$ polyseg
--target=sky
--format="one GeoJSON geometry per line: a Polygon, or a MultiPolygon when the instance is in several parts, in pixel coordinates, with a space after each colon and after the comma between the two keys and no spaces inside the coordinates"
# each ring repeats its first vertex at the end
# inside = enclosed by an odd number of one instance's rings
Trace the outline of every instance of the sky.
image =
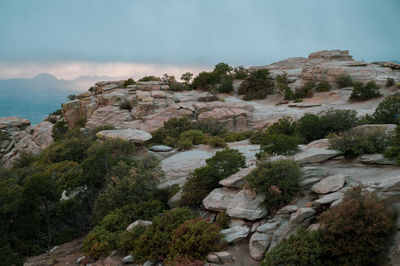
{"type": "Polygon", "coordinates": [[[208,69],[222,61],[234,66],[264,65],[294,56],[306,57],[313,52],[326,49],[346,49],[357,59],[368,61],[400,60],[400,28],[398,24],[400,0],[316,0],[187,0],[0,0],[0,78],[30,77],[46,71],[59,78],[72,79],[82,75],[132,76],[168,72],[173,74],[188,71],[196,73],[208,69]]]}

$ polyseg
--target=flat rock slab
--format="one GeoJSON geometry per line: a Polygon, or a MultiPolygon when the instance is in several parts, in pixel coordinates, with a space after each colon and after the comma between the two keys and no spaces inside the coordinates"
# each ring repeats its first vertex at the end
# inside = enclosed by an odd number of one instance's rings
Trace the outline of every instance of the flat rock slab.
{"type": "Polygon", "coordinates": [[[224,188],[216,188],[205,198],[203,200],[203,204],[206,209],[216,211],[223,211],[227,210],[238,191],[234,189],[224,188]]]}
{"type": "Polygon", "coordinates": [[[229,204],[226,213],[230,217],[243,219],[250,220],[256,220],[267,216],[268,211],[264,202],[265,198],[260,192],[253,198],[246,190],[242,190],[235,195],[229,204]]]}
{"type": "Polygon", "coordinates": [[[318,199],[313,202],[313,206],[316,207],[321,206],[319,205],[329,204],[335,201],[339,200],[344,197],[344,193],[340,191],[339,191],[325,195],[319,199],[318,199]]]}
{"type": "Polygon", "coordinates": [[[161,167],[165,175],[165,180],[158,186],[161,188],[177,184],[181,186],[185,183],[187,179],[190,175],[195,169],[206,165],[205,160],[213,156],[214,153],[206,151],[200,150],[188,150],[190,151],[180,152],[169,157],[161,161],[161,167]]]}
{"type": "Polygon", "coordinates": [[[150,146],[149,150],[155,152],[168,152],[173,150],[173,148],[168,146],[162,145],[155,145],[151,147],[150,146]]]}
{"type": "Polygon", "coordinates": [[[118,129],[116,130],[104,130],[97,133],[96,136],[100,139],[122,139],[128,141],[132,141],[135,143],[142,143],[152,138],[151,134],[147,132],[142,130],[130,129],[118,129]]]}
{"type": "Polygon", "coordinates": [[[364,154],[355,159],[354,162],[356,162],[365,164],[369,164],[388,165],[398,165],[398,164],[395,160],[391,160],[387,158],[386,158],[381,154],[364,154]]]}
{"type": "Polygon", "coordinates": [[[219,184],[220,184],[226,187],[240,188],[247,183],[247,181],[246,177],[252,170],[256,168],[255,166],[251,166],[251,167],[241,169],[241,170],[234,174],[220,181],[219,184]]]}
{"type": "Polygon", "coordinates": [[[317,148],[314,147],[310,148],[306,148],[298,153],[294,155],[294,160],[301,164],[314,163],[325,161],[329,159],[337,156],[341,154],[341,152],[336,150],[331,150],[324,148],[317,148]]]}
{"type": "Polygon", "coordinates": [[[314,192],[320,194],[326,194],[328,193],[337,191],[343,187],[346,181],[346,179],[344,175],[335,175],[327,177],[323,179],[319,182],[314,185],[311,189],[314,192]]]}

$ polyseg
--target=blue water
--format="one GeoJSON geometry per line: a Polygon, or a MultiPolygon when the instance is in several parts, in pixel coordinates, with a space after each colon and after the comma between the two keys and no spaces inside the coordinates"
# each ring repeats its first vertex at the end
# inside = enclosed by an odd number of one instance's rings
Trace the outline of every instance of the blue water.
{"type": "Polygon", "coordinates": [[[56,110],[61,108],[61,103],[68,101],[67,96],[72,93],[67,91],[63,91],[48,93],[50,92],[31,91],[16,89],[14,90],[9,88],[6,90],[0,90],[0,117],[13,116],[18,116],[30,120],[32,124],[36,124],[45,119],[48,115],[56,110]]]}

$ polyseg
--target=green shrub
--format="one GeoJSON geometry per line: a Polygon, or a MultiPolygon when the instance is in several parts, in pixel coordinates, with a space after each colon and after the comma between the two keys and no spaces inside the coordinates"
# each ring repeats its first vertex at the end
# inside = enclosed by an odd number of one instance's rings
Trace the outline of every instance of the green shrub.
{"type": "Polygon", "coordinates": [[[133,246],[136,239],[138,239],[144,232],[146,227],[138,226],[134,228],[130,231],[124,230],[116,233],[115,236],[116,248],[123,254],[128,254],[133,250],[133,246]]]}
{"type": "Polygon", "coordinates": [[[157,190],[157,181],[161,178],[161,173],[158,167],[158,161],[148,157],[149,161],[139,167],[128,163],[122,162],[112,168],[110,173],[111,181],[106,186],[104,190],[97,197],[94,204],[94,216],[97,221],[114,209],[122,207],[127,204],[130,203],[145,201],[152,199],[157,190]]]}
{"type": "Polygon", "coordinates": [[[331,90],[331,85],[326,81],[320,81],[316,87],[315,90],[318,92],[327,92],[331,90]]]}
{"type": "Polygon", "coordinates": [[[359,122],[356,111],[352,110],[337,110],[332,109],[315,114],[306,113],[296,122],[295,127],[296,134],[308,142],[324,138],[331,133],[339,133],[349,129],[357,125],[359,122]]]}
{"type": "Polygon", "coordinates": [[[18,253],[11,249],[11,247],[7,245],[8,246],[0,246],[0,260],[3,266],[4,265],[10,265],[21,266],[23,265],[23,261],[20,257],[18,253]]]}
{"type": "Polygon", "coordinates": [[[296,99],[311,98],[314,94],[314,90],[316,86],[315,82],[313,81],[309,81],[300,88],[296,89],[294,93],[294,99],[296,99]]]}
{"type": "Polygon", "coordinates": [[[284,100],[294,100],[295,98],[295,94],[291,88],[290,87],[286,87],[284,93],[284,100]]]}
{"type": "Polygon", "coordinates": [[[343,88],[352,86],[353,85],[353,81],[351,76],[348,74],[342,74],[336,78],[336,83],[339,88],[343,88]]]}
{"type": "Polygon", "coordinates": [[[63,120],[59,120],[61,121],[56,122],[53,127],[52,130],[52,137],[54,140],[55,141],[61,140],[64,136],[67,131],[68,131],[69,127],[67,123],[63,120]]]}
{"type": "Polygon", "coordinates": [[[95,260],[99,259],[100,257],[104,257],[111,253],[112,250],[116,248],[115,239],[114,234],[108,231],[100,226],[96,226],[86,237],[82,244],[82,248],[86,256],[88,256],[95,260]]]}
{"type": "Polygon", "coordinates": [[[241,167],[245,167],[245,157],[236,150],[227,148],[221,151],[217,151],[214,156],[206,160],[206,166],[198,168],[194,171],[193,175],[185,184],[182,189],[183,193],[180,203],[181,206],[185,206],[198,207],[206,196],[215,188],[219,186],[218,182],[223,179],[237,172],[241,167]]]}
{"type": "Polygon", "coordinates": [[[250,74],[243,82],[240,86],[238,92],[240,95],[244,95],[243,100],[261,99],[265,98],[268,94],[272,94],[274,90],[274,83],[272,77],[267,69],[260,69],[252,72],[250,74]]]}
{"type": "Polygon", "coordinates": [[[252,137],[253,133],[252,131],[244,131],[240,132],[231,132],[224,134],[221,135],[222,138],[227,142],[233,142],[240,141],[248,139],[252,137]]]}
{"type": "Polygon", "coordinates": [[[78,138],[74,137],[58,142],[56,142],[48,148],[42,152],[40,156],[40,160],[45,162],[52,163],[56,163],[64,161],[68,161],[81,162],[87,157],[87,152],[91,144],[89,140],[85,138],[78,138]]]}
{"type": "Polygon", "coordinates": [[[137,83],[131,78],[127,79],[126,82],[125,80],[123,85],[125,88],[130,85],[134,85],[137,83]]]}
{"type": "Polygon", "coordinates": [[[223,93],[229,93],[233,91],[233,77],[229,75],[223,75],[225,76],[221,77],[221,82],[217,89],[218,89],[218,92],[223,93]]]}
{"type": "Polygon", "coordinates": [[[211,147],[218,148],[223,148],[227,147],[227,145],[224,138],[218,137],[208,137],[207,136],[206,141],[211,147]]]}
{"type": "Polygon", "coordinates": [[[384,152],[384,156],[391,159],[395,159],[399,161],[400,161],[400,126],[397,126],[395,130],[395,134],[389,141],[388,147],[386,151],[384,152]]]}
{"type": "Polygon", "coordinates": [[[189,119],[185,118],[173,118],[164,123],[163,127],[157,130],[152,133],[152,141],[155,143],[162,144],[174,147],[177,145],[178,141],[179,138],[182,133],[191,129],[193,129],[193,127],[192,123],[189,119]]]}
{"type": "Polygon", "coordinates": [[[353,157],[358,155],[376,153],[383,153],[387,148],[389,144],[390,139],[387,135],[384,130],[377,129],[372,131],[361,128],[354,128],[342,133],[338,136],[331,136],[329,140],[330,142],[330,147],[333,149],[339,150],[344,153],[345,157],[353,157]]]}
{"type": "Polygon", "coordinates": [[[260,162],[257,166],[247,177],[251,188],[255,189],[256,191],[264,194],[267,206],[270,210],[274,210],[290,202],[294,194],[300,188],[299,183],[303,173],[298,163],[292,160],[279,160],[272,162],[260,162]]]}
{"type": "Polygon", "coordinates": [[[184,257],[177,257],[173,258],[166,258],[168,259],[164,261],[164,265],[167,266],[202,266],[204,265],[204,261],[202,260],[194,260],[184,257]]]}
{"type": "Polygon", "coordinates": [[[174,231],[187,220],[194,218],[192,212],[187,208],[175,208],[175,209],[164,211],[161,217],[155,218],[152,223],[138,239],[134,242],[132,254],[136,261],[142,263],[147,260],[156,261],[163,261],[168,256],[170,249],[171,239],[174,231]]]}
{"type": "Polygon", "coordinates": [[[325,264],[321,260],[324,251],[322,247],[322,233],[319,231],[313,231],[302,228],[299,228],[296,233],[292,235],[286,240],[282,241],[270,251],[266,253],[265,257],[261,265],[268,266],[288,265],[307,266],[321,266],[325,264]]]}
{"type": "Polygon", "coordinates": [[[353,85],[353,90],[350,97],[350,100],[354,100],[365,101],[373,98],[380,97],[381,95],[379,91],[379,86],[376,85],[375,82],[369,82],[365,85],[361,82],[355,82],[353,85]]]}
{"type": "Polygon", "coordinates": [[[386,87],[390,87],[395,85],[395,79],[390,77],[388,77],[386,81],[386,87]]]}
{"type": "Polygon", "coordinates": [[[263,153],[267,153],[271,155],[290,155],[298,151],[299,150],[298,146],[301,142],[300,138],[294,136],[290,136],[282,134],[275,134],[269,135],[264,136],[261,142],[260,152],[263,153]]]}
{"type": "Polygon", "coordinates": [[[234,73],[234,78],[237,79],[243,79],[247,78],[247,77],[249,74],[249,70],[248,70],[244,67],[242,66],[238,66],[240,67],[236,67],[233,69],[234,73]]]}
{"type": "Polygon", "coordinates": [[[183,132],[180,136],[180,139],[178,143],[178,147],[182,150],[186,150],[192,148],[194,144],[195,145],[201,144],[205,142],[205,137],[202,131],[193,129],[183,132]]]}
{"type": "Polygon", "coordinates": [[[276,78],[276,90],[283,94],[284,93],[285,93],[288,87],[289,82],[287,77],[287,73],[282,73],[284,74],[277,74],[275,80],[276,78]]]}
{"type": "Polygon", "coordinates": [[[266,130],[268,134],[276,134],[293,135],[295,131],[295,125],[293,119],[289,117],[281,117],[283,118],[279,118],[277,122],[274,123],[270,126],[266,130]]]}
{"type": "Polygon", "coordinates": [[[227,132],[226,125],[226,124],[222,122],[217,119],[208,118],[206,119],[198,120],[192,124],[192,128],[195,129],[200,130],[204,133],[214,135],[219,135],[223,134],[227,132]]]}
{"type": "Polygon", "coordinates": [[[320,220],[321,228],[326,232],[322,236],[322,241],[325,255],[330,263],[329,265],[383,265],[378,261],[379,254],[385,250],[385,243],[391,232],[393,223],[391,214],[387,208],[382,203],[378,201],[375,194],[366,192],[362,192],[362,187],[358,186],[350,190],[345,196],[341,204],[334,208],[331,208],[320,216],[320,220]]]}
{"type": "Polygon", "coordinates": [[[220,228],[214,224],[210,223],[203,219],[199,218],[197,219],[187,220],[173,232],[169,248],[169,257],[173,258],[176,257],[185,257],[191,259],[196,259],[201,260],[205,258],[208,253],[215,251],[220,251],[217,249],[221,248],[221,244],[222,236],[220,233],[220,228]]]}
{"type": "Polygon", "coordinates": [[[218,213],[215,223],[216,225],[223,229],[229,228],[229,224],[231,220],[230,216],[227,215],[226,212],[223,211],[218,213]]]}
{"type": "Polygon", "coordinates": [[[233,90],[232,83],[233,85],[233,79],[230,73],[232,69],[228,64],[224,63],[218,63],[214,68],[213,72],[202,72],[197,75],[193,80],[192,85],[194,89],[198,89],[211,91],[216,89],[215,93],[216,92],[229,92],[233,90]]]}
{"type": "Polygon", "coordinates": [[[372,120],[370,121],[376,123],[381,124],[399,124],[400,108],[400,94],[396,94],[386,98],[380,103],[371,117],[367,118],[367,120],[372,120]]]}
{"type": "Polygon", "coordinates": [[[143,78],[139,79],[139,82],[156,81],[160,81],[162,80],[158,77],[152,76],[144,76],[146,77],[141,77],[143,78]]]}

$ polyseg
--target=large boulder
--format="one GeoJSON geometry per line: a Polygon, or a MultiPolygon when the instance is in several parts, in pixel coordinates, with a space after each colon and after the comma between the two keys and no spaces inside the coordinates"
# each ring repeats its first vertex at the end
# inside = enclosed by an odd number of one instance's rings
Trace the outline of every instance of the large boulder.
{"type": "Polygon", "coordinates": [[[113,106],[105,106],[107,107],[102,107],[97,109],[89,118],[85,126],[85,127],[89,129],[93,129],[97,127],[107,125],[111,125],[117,128],[127,128],[125,127],[124,126],[124,122],[133,120],[128,110],[124,109],[120,109],[119,107],[113,106]]]}
{"type": "Polygon", "coordinates": [[[96,134],[97,138],[104,140],[107,139],[120,139],[128,141],[131,141],[135,143],[142,143],[152,138],[152,135],[147,132],[142,130],[128,129],[118,129],[116,130],[105,130],[101,131],[96,134]]]}
{"type": "Polygon", "coordinates": [[[268,248],[270,244],[271,240],[271,235],[255,232],[251,237],[249,243],[249,252],[250,256],[256,260],[261,260],[264,256],[265,252],[268,248]]]}
{"type": "Polygon", "coordinates": [[[224,237],[224,240],[229,243],[234,243],[243,239],[247,237],[250,231],[250,228],[246,226],[242,225],[244,226],[237,226],[227,229],[221,231],[221,233],[224,237]]]}
{"type": "Polygon", "coordinates": [[[217,188],[212,191],[206,198],[204,198],[202,202],[205,208],[209,210],[216,211],[225,211],[229,208],[230,204],[238,192],[238,191],[234,189],[224,188],[217,188]]]}
{"type": "Polygon", "coordinates": [[[159,187],[161,188],[177,184],[181,186],[185,183],[187,179],[190,175],[195,169],[206,165],[205,160],[213,156],[213,153],[211,152],[200,150],[188,150],[190,151],[181,152],[167,158],[161,161],[161,167],[165,175],[165,180],[161,183],[159,187]]]}
{"type": "Polygon", "coordinates": [[[260,192],[255,197],[247,190],[242,190],[234,196],[230,202],[227,209],[226,213],[231,217],[249,220],[255,220],[260,219],[266,216],[268,212],[267,208],[264,202],[265,198],[260,192]]]}
{"type": "Polygon", "coordinates": [[[327,177],[323,179],[319,182],[314,185],[311,189],[314,192],[320,194],[326,194],[328,193],[337,191],[343,187],[346,181],[346,179],[344,175],[338,174],[339,175],[335,175],[327,177]]]}

